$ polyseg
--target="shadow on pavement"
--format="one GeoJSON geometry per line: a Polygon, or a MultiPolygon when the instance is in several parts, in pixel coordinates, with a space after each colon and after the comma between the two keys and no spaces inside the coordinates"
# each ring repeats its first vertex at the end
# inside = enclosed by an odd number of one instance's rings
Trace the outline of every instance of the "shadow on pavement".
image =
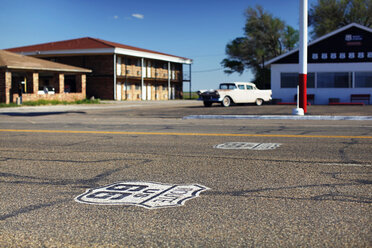
{"type": "Polygon", "coordinates": [[[70,113],[78,114],[86,114],[86,112],[78,111],[62,111],[58,112],[22,112],[18,113],[14,112],[10,112],[0,113],[0,115],[14,116],[29,117],[45,116],[50,115],[72,114],[70,113]]]}

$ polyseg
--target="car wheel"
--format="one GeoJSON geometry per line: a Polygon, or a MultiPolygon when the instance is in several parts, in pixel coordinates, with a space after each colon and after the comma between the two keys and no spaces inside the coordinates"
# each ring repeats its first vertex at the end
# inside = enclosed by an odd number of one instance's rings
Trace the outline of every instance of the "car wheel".
{"type": "Polygon", "coordinates": [[[256,99],[256,104],[257,106],[261,106],[263,104],[263,100],[261,99],[256,99]]]}
{"type": "Polygon", "coordinates": [[[203,102],[205,107],[211,107],[212,106],[212,102],[207,102],[205,101],[203,102]]]}
{"type": "Polygon", "coordinates": [[[222,106],[227,107],[229,107],[231,105],[231,101],[230,97],[226,96],[223,98],[222,105],[222,106]]]}

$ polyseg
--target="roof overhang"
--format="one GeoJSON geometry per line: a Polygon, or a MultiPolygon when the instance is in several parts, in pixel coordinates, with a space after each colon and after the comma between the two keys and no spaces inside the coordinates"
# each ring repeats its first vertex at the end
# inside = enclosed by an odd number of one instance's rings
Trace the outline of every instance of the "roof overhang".
{"type": "Polygon", "coordinates": [[[192,64],[192,60],[190,59],[162,54],[151,53],[149,52],[132,50],[128,49],[120,48],[99,48],[95,49],[82,49],[60,50],[38,51],[26,52],[22,52],[19,54],[39,57],[56,56],[63,56],[86,55],[94,55],[113,54],[117,54],[137,57],[144,58],[159,60],[170,62],[186,64],[192,64]]]}
{"type": "Polygon", "coordinates": [[[54,68],[36,67],[32,67],[14,66],[2,66],[4,67],[0,67],[1,68],[9,69],[14,70],[28,70],[41,71],[45,71],[62,72],[79,73],[90,73],[93,71],[89,70],[84,70],[66,69],[54,68]]]}
{"type": "Polygon", "coordinates": [[[113,54],[115,50],[114,48],[101,48],[97,49],[81,49],[61,50],[56,50],[38,51],[24,52],[20,52],[20,54],[24,55],[41,57],[54,56],[61,56],[72,55],[70,56],[77,55],[85,55],[104,54],[113,54]]]}
{"type": "Polygon", "coordinates": [[[5,66],[1,68],[3,68],[15,70],[27,70],[44,71],[62,72],[79,73],[91,73],[92,71],[93,70],[84,69],[86,70],[78,69],[68,69],[54,68],[36,67],[15,66],[5,66]]]}
{"type": "Polygon", "coordinates": [[[115,48],[115,52],[116,54],[127,55],[137,57],[166,61],[177,63],[190,64],[192,64],[192,61],[193,60],[184,58],[171,56],[163,54],[157,54],[148,52],[132,50],[121,48],[115,48]]]}

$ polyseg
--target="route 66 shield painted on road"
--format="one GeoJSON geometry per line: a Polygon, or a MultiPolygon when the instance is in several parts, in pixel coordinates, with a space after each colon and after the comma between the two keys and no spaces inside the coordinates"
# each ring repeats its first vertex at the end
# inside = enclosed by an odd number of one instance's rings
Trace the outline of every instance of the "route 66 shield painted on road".
{"type": "Polygon", "coordinates": [[[93,189],[89,189],[85,193],[80,195],[75,198],[75,201],[82,203],[105,205],[135,205],[151,209],[156,208],[170,207],[183,205],[185,201],[199,196],[200,192],[209,189],[206,187],[198,184],[184,185],[177,185],[148,182],[119,182],[112,184],[93,189]]]}

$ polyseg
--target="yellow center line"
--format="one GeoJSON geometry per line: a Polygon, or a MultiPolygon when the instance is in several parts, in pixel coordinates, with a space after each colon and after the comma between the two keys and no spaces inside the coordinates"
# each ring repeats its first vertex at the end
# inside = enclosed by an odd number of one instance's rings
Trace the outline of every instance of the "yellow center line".
{"type": "Polygon", "coordinates": [[[71,130],[33,130],[11,129],[0,129],[0,132],[15,132],[38,133],[55,133],[78,134],[109,134],[132,135],[166,135],[171,136],[169,135],[180,136],[213,136],[236,137],[272,137],[295,138],[334,138],[357,139],[372,139],[372,136],[346,136],[324,135],[302,135],[280,134],[243,134],[221,133],[190,133],[168,132],[138,132],[116,131],[87,131],[81,130],[77,131],[71,130]]]}

